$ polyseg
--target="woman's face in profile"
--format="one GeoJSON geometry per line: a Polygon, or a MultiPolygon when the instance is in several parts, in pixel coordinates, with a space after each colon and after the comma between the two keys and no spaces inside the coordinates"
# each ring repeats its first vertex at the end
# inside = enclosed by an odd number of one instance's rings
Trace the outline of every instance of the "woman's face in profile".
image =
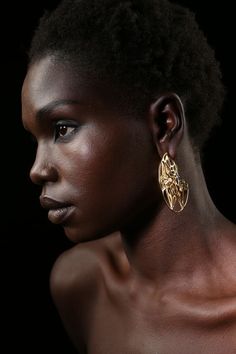
{"type": "Polygon", "coordinates": [[[141,120],[119,113],[106,101],[100,97],[99,87],[81,78],[78,72],[73,71],[72,66],[54,60],[50,57],[46,57],[32,65],[29,69],[24,82],[22,92],[22,114],[24,127],[37,139],[37,151],[34,164],[31,170],[31,178],[33,182],[42,186],[42,191],[40,199],[42,206],[49,210],[48,216],[51,222],[62,225],[68,238],[75,242],[85,241],[98,238],[118,230],[128,224],[134,222],[148,208],[155,203],[157,192],[157,157],[151,141],[151,136],[145,119],[141,120]]]}

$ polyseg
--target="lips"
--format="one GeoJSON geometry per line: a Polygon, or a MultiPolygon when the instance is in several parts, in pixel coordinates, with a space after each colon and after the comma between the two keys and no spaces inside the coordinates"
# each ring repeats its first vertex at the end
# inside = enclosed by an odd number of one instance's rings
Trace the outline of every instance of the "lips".
{"type": "Polygon", "coordinates": [[[51,222],[55,224],[60,224],[64,223],[68,220],[75,208],[74,206],[68,203],[59,201],[51,198],[47,196],[40,196],[40,202],[41,206],[45,209],[48,210],[48,217],[51,222]]]}

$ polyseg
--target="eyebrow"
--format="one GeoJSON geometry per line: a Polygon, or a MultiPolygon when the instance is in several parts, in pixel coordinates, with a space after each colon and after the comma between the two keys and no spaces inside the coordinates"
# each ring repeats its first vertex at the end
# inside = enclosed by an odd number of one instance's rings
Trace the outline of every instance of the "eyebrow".
{"type": "Polygon", "coordinates": [[[38,110],[36,114],[36,118],[39,120],[40,120],[55,109],[61,106],[70,105],[77,105],[82,103],[76,100],[62,99],[60,100],[56,100],[51,102],[38,110]]]}

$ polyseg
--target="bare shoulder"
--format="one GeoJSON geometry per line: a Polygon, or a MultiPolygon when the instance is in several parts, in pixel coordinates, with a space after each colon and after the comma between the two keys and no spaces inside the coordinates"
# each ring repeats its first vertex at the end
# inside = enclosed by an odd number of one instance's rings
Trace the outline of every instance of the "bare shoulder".
{"type": "Polygon", "coordinates": [[[88,314],[85,310],[88,312],[91,307],[92,299],[91,295],[96,296],[96,292],[98,291],[98,285],[101,278],[100,256],[93,245],[84,243],[85,244],[79,244],[61,254],[53,265],[50,276],[50,289],[52,298],[62,320],[64,325],[69,333],[73,335],[73,328],[78,328],[79,330],[85,327],[85,321],[88,314]]]}
{"type": "Polygon", "coordinates": [[[57,298],[61,295],[65,296],[66,294],[71,295],[75,291],[78,296],[78,291],[92,285],[95,287],[97,282],[98,284],[104,272],[104,266],[107,262],[107,260],[114,251],[113,248],[116,248],[119,241],[117,239],[119,238],[118,234],[113,234],[98,240],[75,245],[75,246],[61,254],[55,262],[51,272],[50,281],[50,287],[53,298],[57,298]]]}
{"type": "Polygon", "coordinates": [[[76,245],[59,256],[52,269],[50,277],[50,288],[52,297],[59,311],[63,311],[67,308],[68,311],[75,310],[71,307],[79,306],[81,308],[91,302],[96,298],[96,294],[100,291],[102,285],[110,272],[112,268],[116,269],[120,267],[120,263],[119,259],[122,259],[122,245],[119,233],[114,233],[101,239],[76,245]]]}
{"type": "Polygon", "coordinates": [[[115,250],[120,243],[119,238],[119,233],[110,235],[99,240],[89,242],[76,245],[59,256],[52,269],[50,279],[50,287],[53,300],[64,325],[76,346],[83,352],[83,341],[89,328],[89,319],[94,311],[94,307],[101,291],[102,285],[106,276],[106,270],[110,261],[111,254],[115,254],[115,250]]]}

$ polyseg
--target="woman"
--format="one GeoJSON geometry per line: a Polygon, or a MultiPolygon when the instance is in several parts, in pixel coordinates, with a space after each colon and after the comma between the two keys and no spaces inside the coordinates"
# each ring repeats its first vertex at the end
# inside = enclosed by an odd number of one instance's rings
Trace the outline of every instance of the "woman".
{"type": "Polygon", "coordinates": [[[219,212],[210,197],[202,171],[200,155],[203,146],[212,129],[218,122],[224,96],[220,70],[213,52],[191,13],[182,7],[163,0],[66,0],[51,14],[43,17],[32,41],[28,71],[22,88],[22,113],[24,126],[35,138],[38,144],[35,162],[31,170],[31,180],[42,187],[40,201],[52,223],[61,224],[67,237],[77,245],[59,257],[53,268],[51,276],[51,292],[66,329],[79,352],[96,354],[167,353],[236,353],[236,227],[219,212]]]}

